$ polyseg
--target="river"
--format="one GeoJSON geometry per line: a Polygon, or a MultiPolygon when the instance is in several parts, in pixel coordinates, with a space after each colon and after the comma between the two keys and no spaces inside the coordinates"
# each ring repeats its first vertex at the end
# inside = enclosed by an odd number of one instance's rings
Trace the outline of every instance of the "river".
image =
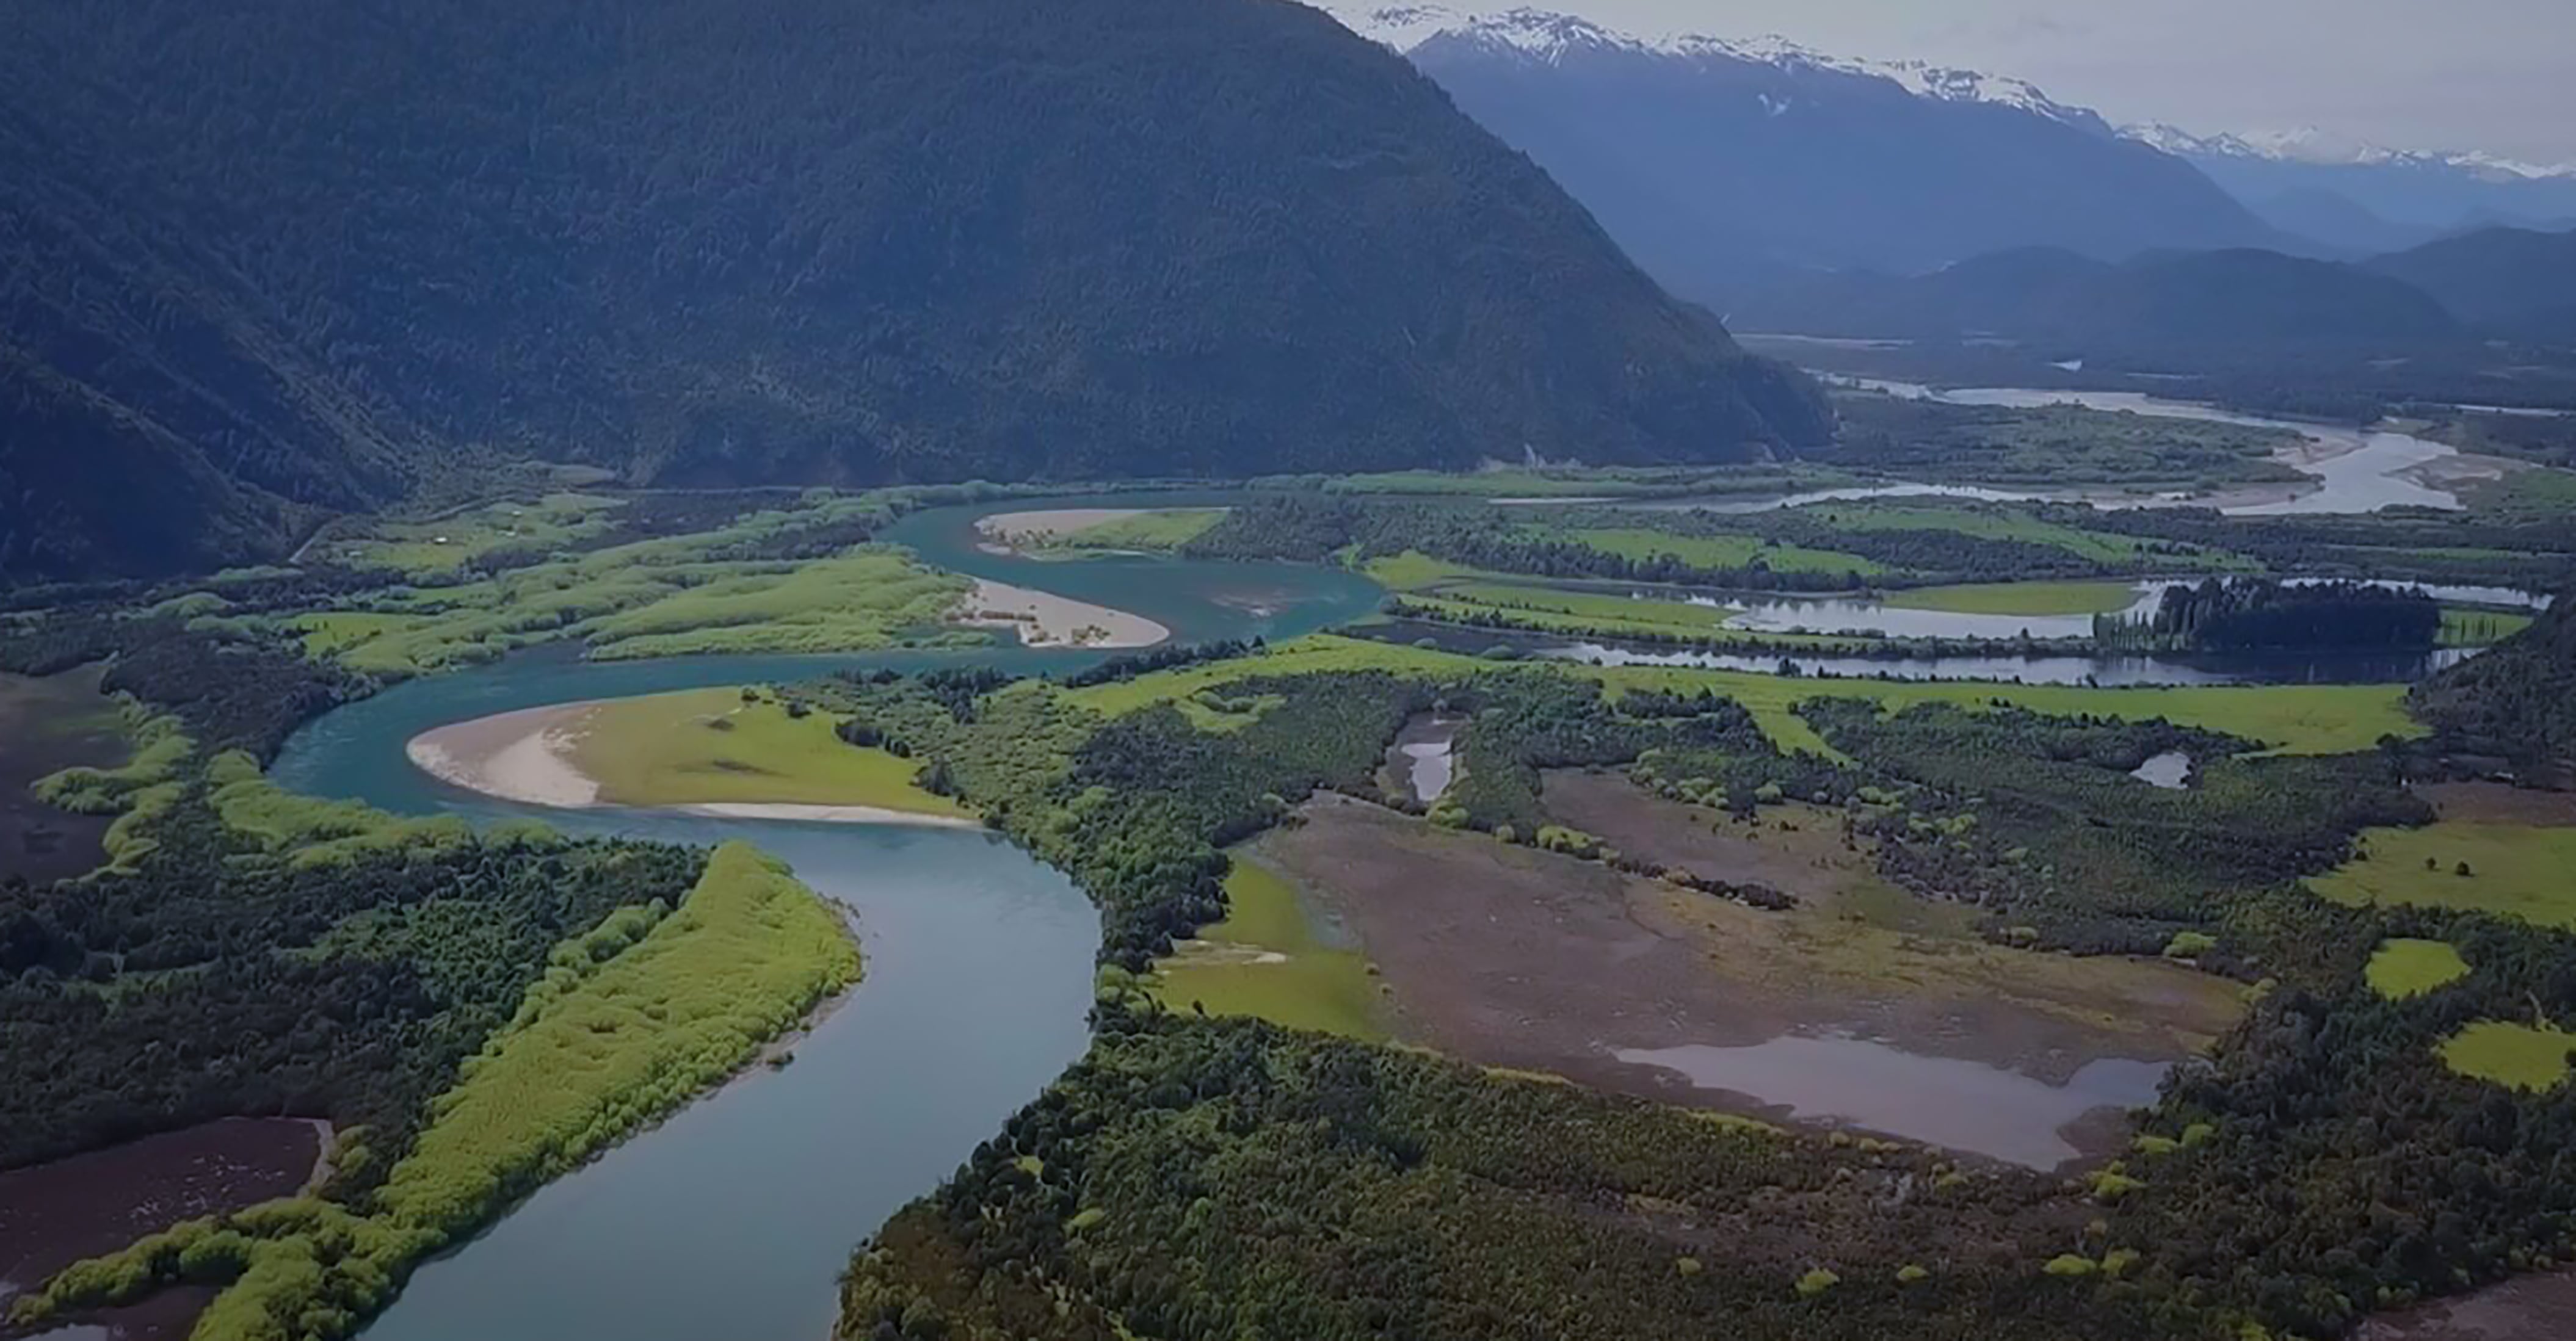
{"type": "MultiPolygon", "coordinates": [[[[317,719],[290,740],[271,775],[296,792],[360,799],[398,814],[459,814],[480,822],[534,816],[569,831],[705,844],[741,837],[788,861],[809,885],[852,910],[866,952],[865,978],[847,1001],[797,1044],[792,1066],[757,1069],[537,1193],[480,1237],[425,1265],[366,1335],[372,1341],[547,1341],[594,1334],[629,1341],[810,1341],[828,1335],[836,1306],[834,1283],[851,1250],[902,1204],[929,1191],[1085,1049],[1097,911],[1067,878],[993,835],[967,831],[707,819],[640,810],[540,811],[456,790],[411,767],[403,746],[422,729],[515,708],[683,688],[812,678],[833,669],[985,664],[1022,672],[1073,669],[1102,659],[1097,651],[996,649],[844,656],[751,656],[587,664],[560,650],[525,653],[484,668],[410,682],[317,719]]],[[[978,549],[972,519],[1012,507],[1078,505],[1081,500],[1022,501],[915,513],[882,535],[951,570],[1071,595],[1157,619],[1181,641],[1299,634],[1373,610],[1380,589],[1363,577],[1326,568],[1111,558],[1046,563],[978,549]]]]}
{"type": "Polygon", "coordinates": [[[2010,489],[1906,482],[1819,490],[1762,498],[1672,498],[1614,504],[1642,510],[1701,510],[1723,513],[1756,512],[1811,503],[1887,497],[1942,497],[1981,501],[2081,501],[2107,508],[2191,505],[2212,506],[2228,516],[2364,513],[2399,505],[2457,511],[2463,506],[2453,494],[2416,478],[2428,464],[2461,457],[2456,447],[2401,432],[2281,419],[2225,410],[2204,402],[2168,399],[2135,392],[2002,388],[1938,389],[1921,384],[1870,378],[1828,377],[1835,381],[1900,397],[1964,405],[2022,408],[2068,404],[2097,410],[2293,431],[2305,442],[2275,453],[2275,459],[2311,477],[2313,485],[2294,490],[2257,484],[2199,499],[2180,495],[2010,489]]]}

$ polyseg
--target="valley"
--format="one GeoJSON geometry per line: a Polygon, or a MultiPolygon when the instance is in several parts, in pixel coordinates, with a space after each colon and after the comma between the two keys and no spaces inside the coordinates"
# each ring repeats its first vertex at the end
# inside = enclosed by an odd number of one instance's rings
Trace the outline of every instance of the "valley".
{"type": "Polygon", "coordinates": [[[2213,42],[2185,15],[1780,11],[1786,35],[1625,34],[1601,15],[1245,0],[539,0],[459,11],[293,0],[25,8],[0,61],[0,1341],[1639,1341],[2524,1341],[2576,1332],[2576,519],[2576,187],[2547,20],[2306,24],[2247,9],[2213,42]],[[2300,102],[2422,138],[2178,130],[2300,102]],[[2014,48],[2135,124],[1960,62],[2014,48]]]}

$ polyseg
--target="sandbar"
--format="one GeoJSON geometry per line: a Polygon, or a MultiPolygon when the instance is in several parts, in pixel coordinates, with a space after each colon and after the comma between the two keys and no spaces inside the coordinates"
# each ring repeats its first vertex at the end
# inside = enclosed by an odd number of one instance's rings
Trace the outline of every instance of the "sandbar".
{"type": "Polygon", "coordinates": [[[1158,622],[1134,614],[1064,596],[979,578],[960,606],[956,621],[972,627],[1013,628],[1024,646],[1124,649],[1153,646],[1169,638],[1171,630],[1158,622]]]}

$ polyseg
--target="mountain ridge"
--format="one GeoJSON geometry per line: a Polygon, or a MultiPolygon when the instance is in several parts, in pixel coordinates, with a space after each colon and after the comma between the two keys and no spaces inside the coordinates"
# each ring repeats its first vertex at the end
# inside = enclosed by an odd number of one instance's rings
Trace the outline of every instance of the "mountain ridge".
{"type": "Polygon", "coordinates": [[[461,452],[535,455],[662,486],[1251,474],[1545,457],[1607,462],[1734,459],[1827,432],[1820,396],[1794,372],[1741,352],[1712,317],[1665,294],[1545,175],[1469,121],[1412,66],[1283,0],[1072,0],[1025,14],[994,0],[534,0],[416,9],[387,0],[140,0],[93,14],[36,6],[0,59],[0,169],[15,183],[0,244],[0,312],[61,338],[20,341],[0,370],[0,404],[106,407],[24,423],[0,472],[0,572],[145,571],[221,557],[273,558],[285,513],[376,505],[461,452]],[[123,534],[104,523],[102,490],[51,487],[116,458],[159,458],[182,490],[123,534]],[[91,253],[81,296],[47,288],[55,256],[106,217],[125,222],[135,244],[91,253]],[[196,333],[155,346],[148,335],[167,317],[196,333]],[[80,547],[87,534],[123,536],[118,553],[80,547]]]}

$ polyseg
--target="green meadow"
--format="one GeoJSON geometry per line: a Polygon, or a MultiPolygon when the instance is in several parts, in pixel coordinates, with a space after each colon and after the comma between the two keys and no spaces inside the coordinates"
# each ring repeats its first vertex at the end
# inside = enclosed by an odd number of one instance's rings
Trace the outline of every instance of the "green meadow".
{"type": "Polygon", "coordinates": [[[1285,1026],[1374,1041],[1385,1040],[1379,984],[1361,953],[1328,945],[1315,935],[1294,888],[1279,876],[1237,852],[1225,882],[1229,913],[1223,921],[1203,927],[1195,938],[1158,963],[1146,986],[1168,1009],[1260,1017],[1285,1026]]]}
{"type": "Polygon", "coordinates": [[[2361,838],[2365,855],[2308,882],[2320,895],[2347,905],[2421,905],[2516,917],[2540,925],[2576,930],[2576,827],[2552,827],[2490,822],[2446,821],[2419,828],[2380,828],[2365,831],[2361,838]]]}
{"type": "Polygon", "coordinates": [[[917,814],[960,817],[969,813],[952,799],[925,791],[914,782],[921,763],[877,749],[850,746],[835,734],[836,718],[818,711],[796,716],[772,696],[748,702],[737,689],[710,689],[618,699],[587,709],[573,755],[576,766],[600,785],[602,799],[620,804],[651,806],[716,803],[772,803],[871,806],[917,814]]]}
{"type": "Polygon", "coordinates": [[[2382,941],[2365,967],[2365,977],[2369,987],[2388,999],[2404,999],[2426,994],[2468,975],[2471,969],[2454,946],[2444,941],[2408,938],[2393,938],[2382,941]]]}
{"type": "Polygon", "coordinates": [[[2548,1025],[2537,1026],[2498,1021],[2480,1021],[2467,1026],[2440,1044],[2440,1057],[2452,1071],[2514,1089],[2535,1092],[2554,1090],[2565,1083],[2570,1073],[2570,1053],[2576,1051],[2576,1035],[2548,1025]]]}

